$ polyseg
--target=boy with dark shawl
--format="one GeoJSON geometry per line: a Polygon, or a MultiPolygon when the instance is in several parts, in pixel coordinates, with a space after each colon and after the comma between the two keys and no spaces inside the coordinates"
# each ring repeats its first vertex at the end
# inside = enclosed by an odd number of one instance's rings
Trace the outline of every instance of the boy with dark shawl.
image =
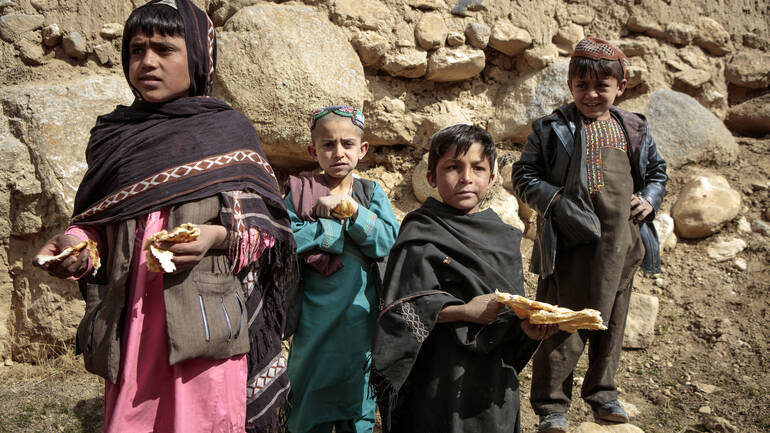
{"type": "Polygon", "coordinates": [[[454,125],[437,132],[431,140],[428,177],[429,183],[438,190],[443,202],[428,198],[422,207],[405,216],[397,241],[390,254],[382,291],[382,306],[374,336],[372,381],[376,391],[385,432],[520,432],[518,375],[536,349],[539,340],[555,332],[555,326],[537,326],[521,320],[495,300],[494,290],[523,295],[523,277],[520,250],[521,232],[503,222],[492,209],[480,211],[480,205],[493,178],[495,148],[491,136],[483,129],[470,125],[454,125]]]}
{"type": "Polygon", "coordinates": [[[207,15],[188,0],[154,0],[134,10],[125,25],[122,49],[123,70],[137,100],[130,106],[119,106],[111,113],[98,118],[86,150],[88,169],[75,197],[72,226],[46,243],[39,255],[54,255],[86,239],[97,242],[102,265],[93,272],[87,252],[44,266],[53,276],[77,278],[86,301],[86,311],[77,333],[77,348],[83,355],[86,369],[105,378],[105,431],[210,432],[242,432],[276,430],[289,386],[279,337],[283,326],[284,293],[295,277],[294,240],[274,174],[262,151],[261,143],[249,120],[225,103],[210,97],[216,60],[216,41],[213,26],[207,15]],[[150,272],[142,247],[150,235],[190,222],[199,227],[201,236],[192,242],[160,245],[174,254],[175,273],[150,272]]]}

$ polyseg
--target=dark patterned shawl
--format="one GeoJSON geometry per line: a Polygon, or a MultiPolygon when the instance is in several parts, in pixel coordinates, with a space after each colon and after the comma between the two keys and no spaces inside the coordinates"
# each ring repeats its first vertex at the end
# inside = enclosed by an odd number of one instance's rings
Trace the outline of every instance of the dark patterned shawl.
{"type": "Polygon", "coordinates": [[[431,426],[420,431],[508,431],[503,426],[518,422],[518,385],[506,369],[512,368],[520,372],[538,344],[526,337],[519,327],[520,321],[510,312],[502,313],[495,322],[485,326],[464,322],[436,324],[439,313],[445,306],[467,303],[475,296],[500,291],[523,295],[523,273],[519,248],[522,232],[502,222],[491,209],[468,215],[429,197],[422,206],[405,217],[397,240],[390,253],[380,298],[382,307],[373,339],[371,383],[376,391],[384,432],[407,430],[416,426],[397,426],[406,413],[420,412],[431,426]],[[462,424],[471,415],[453,412],[459,407],[473,407],[472,413],[487,413],[490,408],[506,406],[506,411],[496,412],[507,415],[484,428],[470,429],[472,423],[462,424]],[[411,394],[427,393],[429,401],[419,399],[419,407],[407,405],[411,394]],[[464,388],[463,384],[475,374],[481,376],[479,385],[464,388]],[[403,395],[404,387],[412,390],[403,395]]]}
{"type": "MultiPolygon", "coordinates": [[[[207,15],[188,0],[163,0],[162,5],[176,6],[184,23],[191,83],[190,96],[154,105],[137,99],[131,106],[118,106],[112,113],[98,117],[86,150],[87,171],[75,197],[73,224],[86,225],[122,221],[169,206],[218,195],[222,204],[219,221],[227,228],[231,262],[246,264],[240,273],[246,291],[251,349],[248,355],[248,375],[247,430],[263,432],[280,428],[280,413],[285,404],[289,386],[280,338],[284,322],[285,293],[288,287],[296,283],[298,269],[288,213],[284,205],[274,173],[263,152],[260,140],[250,121],[223,101],[210,98],[216,51],[213,26],[207,15]],[[262,248],[270,246],[256,263],[255,248],[262,248]],[[254,242],[254,233],[258,233],[260,242],[254,242]]],[[[123,55],[124,69],[128,79],[128,45],[124,34],[123,55]]]]}

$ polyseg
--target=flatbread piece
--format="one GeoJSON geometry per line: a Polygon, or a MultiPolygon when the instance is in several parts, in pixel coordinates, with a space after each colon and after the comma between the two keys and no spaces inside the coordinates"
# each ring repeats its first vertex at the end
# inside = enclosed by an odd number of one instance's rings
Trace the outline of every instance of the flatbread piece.
{"type": "Polygon", "coordinates": [[[350,199],[344,199],[339,202],[337,206],[333,209],[332,214],[335,218],[340,219],[345,219],[351,217],[355,211],[355,207],[353,203],[350,199]]]}
{"type": "Polygon", "coordinates": [[[42,266],[48,263],[57,263],[62,261],[69,256],[77,256],[83,249],[87,248],[92,267],[92,275],[96,275],[101,265],[100,257],[96,242],[90,239],[88,240],[67,248],[55,256],[41,255],[36,256],[34,260],[37,265],[42,266]]]}
{"type": "Polygon", "coordinates": [[[495,292],[497,301],[506,305],[521,319],[529,319],[530,323],[535,324],[557,324],[561,330],[573,333],[579,329],[598,330],[603,330],[607,329],[602,320],[600,311],[593,309],[585,309],[577,311],[543,302],[536,301],[517,295],[496,291],[495,292]]]}
{"type": "Polygon", "coordinates": [[[145,251],[146,263],[149,270],[153,272],[174,272],[176,268],[173,262],[173,252],[159,248],[159,243],[163,242],[182,243],[196,241],[200,235],[200,229],[192,223],[185,223],[175,228],[170,232],[163,230],[147,238],[143,247],[145,251]]]}

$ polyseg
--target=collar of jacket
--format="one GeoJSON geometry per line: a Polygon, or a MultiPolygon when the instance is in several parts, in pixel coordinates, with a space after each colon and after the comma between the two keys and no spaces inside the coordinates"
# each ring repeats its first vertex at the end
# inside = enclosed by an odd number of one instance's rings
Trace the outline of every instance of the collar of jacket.
{"type": "MultiPolygon", "coordinates": [[[[610,110],[611,115],[618,121],[625,134],[629,144],[629,153],[633,161],[638,161],[643,139],[646,133],[646,121],[643,115],[631,112],[612,106],[610,110]]],[[[571,156],[574,150],[574,142],[578,132],[582,133],[583,127],[583,122],[575,103],[573,102],[555,109],[554,113],[562,118],[564,122],[554,122],[553,128],[565,150],[571,156]]]]}

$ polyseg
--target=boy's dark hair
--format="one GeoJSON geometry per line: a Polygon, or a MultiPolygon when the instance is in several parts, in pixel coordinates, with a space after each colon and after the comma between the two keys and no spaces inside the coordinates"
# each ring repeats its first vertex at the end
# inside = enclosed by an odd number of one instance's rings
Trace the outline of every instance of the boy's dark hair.
{"type": "Polygon", "coordinates": [[[624,78],[624,70],[621,64],[622,60],[614,60],[600,59],[596,60],[585,57],[576,56],[571,58],[569,65],[568,78],[569,82],[574,78],[590,76],[596,77],[601,76],[599,75],[615,77],[620,84],[624,78]]]}
{"type": "Polygon", "coordinates": [[[496,151],[495,145],[491,136],[487,131],[480,127],[468,124],[456,124],[442,129],[432,136],[429,153],[428,166],[429,172],[434,173],[439,159],[445,153],[455,144],[456,148],[454,157],[465,154],[474,143],[479,143],[483,149],[483,153],[489,160],[491,172],[495,171],[496,151]]]}
{"type": "Polygon", "coordinates": [[[185,33],[184,24],[182,19],[178,11],[172,7],[167,5],[154,3],[148,3],[133,10],[125,24],[123,34],[123,45],[128,46],[132,37],[137,33],[141,32],[148,36],[155,34],[159,34],[165,36],[179,36],[184,37],[185,33]]]}

